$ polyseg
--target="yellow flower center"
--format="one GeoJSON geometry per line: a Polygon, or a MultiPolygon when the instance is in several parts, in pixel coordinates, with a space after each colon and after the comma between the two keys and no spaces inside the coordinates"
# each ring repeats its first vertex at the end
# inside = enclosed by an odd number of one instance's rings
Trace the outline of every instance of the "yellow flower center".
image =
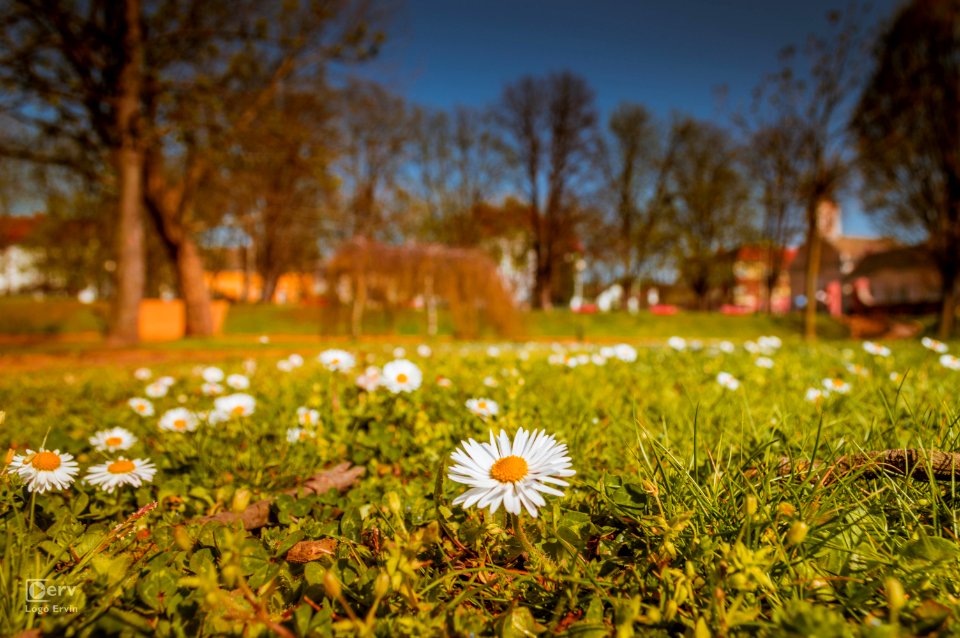
{"type": "Polygon", "coordinates": [[[53,471],[57,469],[61,466],[61,458],[55,453],[47,451],[41,451],[34,456],[31,462],[32,466],[37,470],[42,471],[53,471]]]}
{"type": "Polygon", "coordinates": [[[486,410],[487,405],[485,401],[479,401],[477,405],[478,409],[484,410],[485,408],[486,410]]]}
{"type": "Polygon", "coordinates": [[[397,375],[396,380],[399,383],[405,383],[408,381],[408,377],[405,373],[401,373],[397,375]]]}
{"type": "Polygon", "coordinates": [[[232,415],[235,416],[241,416],[244,414],[245,410],[243,406],[241,405],[236,405],[232,410],[232,415]]]}
{"type": "Polygon", "coordinates": [[[528,465],[525,459],[519,456],[511,455],[502,458],[495,462],[491,468],[490,473],[491,477],[498,481],[505,483],[519,481],[527,475],[528,471],[528,465]]]}
{"type": "Polygon", "coordinates": [[[837,388],[843,387],[844,386],[844,382],[842,380],[838,379],[834,379],[833,382],[833,386],[837,388]]]}
{"type": "Polygon", "coordinates": [[[338,358],[334,358],[330,360],[332,365],[336,365],[339,363],[339,359],[338,358]]]}
{"type": "Polygon", "coordinates": [[[112,447],[119,446],[123,441],[122,437],[116,436],[111,436],[104,440],[104,444],[108,447],[112,447]]]}
{"type": "Polygon", "coordinates": [[[124,459],[120,459],[108,465],[106,469],[110,474],[125,474],[133,471],[137,468],[132,461],[124,459]]]}
{"type": "Polygon", "coordinates": [[[308,439],[310,435],[306,432],[301,432],[299,435],[299,440],[304,441],[308,439]]]}
{"type": "Polygon", "coordinates": [[[146,407],[144,404],[140,403],[139,402],[136,406],[136,410],[139,412],[141,412],[145,411],[146,407]]]}
{"type": "Polygon", "coordinates": [[[174,428],[180,430],[185,429],[187,425],[187,423],[185,419],[178,419],[173,422],[173,424],[174,428]]]}

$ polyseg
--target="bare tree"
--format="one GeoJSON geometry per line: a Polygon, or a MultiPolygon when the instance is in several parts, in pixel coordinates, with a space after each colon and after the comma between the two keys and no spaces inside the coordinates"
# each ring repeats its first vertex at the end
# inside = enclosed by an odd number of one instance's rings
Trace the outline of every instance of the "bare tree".
{"type": "Polygon", "coordinates": [[[766,267],[765,282],[767,311],[772,312],[773,291],[783,272],[786,248],[804,231],[803,210],[798,198],[799,188],[799,168],[797,160],[800,153],[800,143],[799,128],[786,118],[778,122],[762,126],[751,132],[750,137],[744,150],[744,162],[753,183],[762,214],[762,220],[758,230],[766,251],[766,267]]]}
{"type": "Polygon", "coordinates": [[[342,238],[347,239],[356,236],[383,238],[391,232],[391,217],[396,215],[396,211],[391,212],[390,205],[395,202],[400,191],[399,181],[409,140],[408,114],[403,100],[376,83],[354,80],[348,83],[341,93],[338,106],[341,120],[339,159],[337,170],[343,182],[345,197],[343,204],[342,238]]]}
{"type": "Polygon", "coordinates": [[[593,92],[582,78],[569,72],[561,72],[544,79],[525,77],[505,89],[498,110],[498,119],[507,136],[506,152],[513,165],[519,169],[528,198],[531,245],[536,261],[534,304],[542,308],[552,308],[556,269],[571,241],[576,239],[576,202],[579,183],[595,165],[597,157],[597,118],[593,92]],[[542,180],[546,185],[545,201],[541,201],[540,186],[542,180]]]}
{"type": "Polygon", "coordinates": [[[676,260],[681,276],[697,297],[700,309],[706,309],[718,257],[724,251],[735,247],[750,233],[752,213],[746,181],[738,170],[737,150],[728,132],[712,124],[682,117],[672,125],[676,148],[669,179],[676,260]]]}
{"type": "Polygon", "coordinates": [[[816,310],[822,238],[820,234],[818,212],[823,201],[834,199],[848,178],[851,160],[846,129],[850,96],[854,93],[862,71],[862,25],[865,8],[852,6],[846,13],[833,11],[828,14],[829,33],[822,35],[810,35],[800,57],[795,47],[787,47],[781,52],[782,70],[767,80],[759,91],[761,99],[765,97],[777,121],[785,122],[799,135],[796,159],[797,179],[797,196],[805,212],[805,237],[807,256],[805,283],[804,335],[807,340],[816,339],[816,310]]]}
{"type": "Polygon", "coordinates": [[[940,272],[942,301],[939,328],[941,339],[952,335],[956,319],[957,285],[960,274],[960,1],[942,0],[938,2],[915,1],[902,8],[877,43],[875,51],[876,67],[861,96],[851,124],[859,143],[859,162],[864,178],[865,194],[873,205],[873,212],[882,212],[895,224],[910,231],[919,230],[927,235],[927,245],[940,272]]]}
{"type": "Polygon", "coordinates": [[[666,230],[663,225],[663,212],[667,190],[667,180],[675,157],[675,136],[670,135],[664,141],[649,112],[642,105],[623,103],[612,113],[608,125],[612,138],[604,150],[605,195],[614,212],[614,226],[604,232],[603,243],[607,252],[612,244],[619,258],[622,281],[628,293],[650,258],[665,248],[666,230]]]}

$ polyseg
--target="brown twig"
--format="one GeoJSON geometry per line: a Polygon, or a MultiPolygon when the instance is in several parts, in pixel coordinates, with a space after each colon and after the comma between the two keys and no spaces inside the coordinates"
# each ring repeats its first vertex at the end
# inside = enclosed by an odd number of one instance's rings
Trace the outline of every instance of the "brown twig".
{"type": "MultiPolygon", "coordinates": [[[[358,466],[351,467],[350,463],[344,462],[315,475],[297,487],[284,491],[283,495],[302,496],[313,494],[322,494],[331,489],[344,491],[354,484],[364,472],[365,468],[358,466]]],[[[268,525],[270,507],[275,498],[267,498],[250,505],[241,513],[224,512],[195,519],[191,522],[203,524],[210,522],[218,522],[224,524],[230,524],[240,520],[247,530],[257,529],[268,525]]]]}
{"type": "Polygon", "coordinates": [[[831,482],[840,476],[856,472],[865,477],[874,477],[884,475],[895,475],[924,480],[931,478],[940,481],[960,480],[960,454],[933,450],[903,449],[890,449],[886,450],[869,451],[843,456],[833,462],[815,461],[812,466],[806,460],[797,460],[786,457],[780,459],[776,473],[781,476],[794,474],[804,476],[812,472],[817,473],[825,470],[824,482],[831,482]]]}

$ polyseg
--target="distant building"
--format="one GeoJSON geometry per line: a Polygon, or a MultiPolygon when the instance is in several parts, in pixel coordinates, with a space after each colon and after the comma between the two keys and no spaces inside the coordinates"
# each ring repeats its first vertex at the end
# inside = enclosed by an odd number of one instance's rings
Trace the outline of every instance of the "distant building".
{"type": "Polygon", "coordinates": [[[747,312],[771,311],[780,314],[788,312],[791,306],[791,296],[789,267],[796,255],[796,248],[779,249],[765,246],[744,245],[727,254],[731,262],[732,286],[729,302],[738,309],[747,312]],[[780,265],[780,273],[768,299],[768,280],[778,261],[780,265]]]}
{"type": "MultiPolygon", "coordinates": [[[[844,278],[852,272],[863,259],[870,255],[896,249],[899,245],[893,238],[878,238],[847,236],[841,235],[841,220],[840,209],[835,203],[827,201],[822,204],[818,211],[821,236],[821,250],[816,303],[823,304],[832,315],[841,315],[844,310],[844,278]]],[[[801,307],[800,299],[805,303],[808,246],[804,243],[798,248],[789,268],[790,289],[794,307],[801,307]]]]}
{"type": "Polygon", "coordinates": [[[865,314],[931,312],[938,308],[941,297],[941,276],[925,245],[896,248],[871,254],[863,258],[844,279],[846,289],[850,291],[851,302],[850,307],[852,312],[865,314]]]}

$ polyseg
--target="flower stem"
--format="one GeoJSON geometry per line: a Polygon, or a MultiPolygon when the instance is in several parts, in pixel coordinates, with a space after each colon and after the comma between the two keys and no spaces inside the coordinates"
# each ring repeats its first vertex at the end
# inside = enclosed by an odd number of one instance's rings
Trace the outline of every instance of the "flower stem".
{"type": "Polygon", "coordinates": [[[515,535],[528,555],[534,567],[544,566],[555,567],[554,563],[541,551],[531,543],[524,530],[519,515],[510,514],[513,523],[513,527],[515,535]]]}

